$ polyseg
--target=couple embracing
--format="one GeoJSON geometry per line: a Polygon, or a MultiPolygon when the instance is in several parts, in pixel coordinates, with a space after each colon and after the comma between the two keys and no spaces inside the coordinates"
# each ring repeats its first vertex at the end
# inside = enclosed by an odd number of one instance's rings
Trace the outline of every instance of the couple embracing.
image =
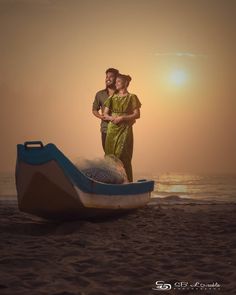
{"type": "Polygon", "coordinates": [[[128,87],[131,80],[130,75],[120,74],[118,70],[113,68],[106,69],[106,76],[105,80],[106,88],[97,92],[93,104],[93,113],[97,118],[101,119],[101,127],[102,145],[106,156],[112,154],[121,160],[124,166],[129,182],[133,181],[132,167],[131,163],[133,151],[133,129],[132,127],[136,120],[136,119],[140,118],[140,110],[141,104],[137,96],[128,92],[128,87]]]}

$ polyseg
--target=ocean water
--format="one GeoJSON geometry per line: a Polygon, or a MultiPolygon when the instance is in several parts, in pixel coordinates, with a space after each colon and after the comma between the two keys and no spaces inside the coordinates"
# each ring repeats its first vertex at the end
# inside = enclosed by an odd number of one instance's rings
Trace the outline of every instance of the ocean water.
{"type": "MultiPolygon", "coordinates": [[[[173,196],[177,196],[181,199],[192,199],[200,201],[209,201],[236,202],[236,174],[219,174],[203,175],[195,174],[173,173],[166,173],[158,175],[152,177],[155,181],[155,187],[151,197],[156,198],[162,198],[173,196]]],[[[0,173],[0,199],[16,199],[15,177],[13,173],[0,173]]],[[[138,177],[141,178],[146,178],[144,177],[138,177]]]]}
{"type": "Polygon", "coordinates": [[[0,173],[0,198],[8,198],[6,199],[14,198],[12,199],[16,198],[17,192],[16,193],[15,180],[15,175],[12,173],[0,173]]]}
{"type": "Polygon", "coordinates": [[[197,174],[171,173],[165,173],[167,174],[162,174],[154,178],[155,182],[155,188],[153,193],[153,197],[164,198],[168,196],[177,196],[183,199],[191,199],[195,200],[231,202],[236,202],[236,174],[212,174],[208,175],[204,174],[201,175],[197,174]]]}

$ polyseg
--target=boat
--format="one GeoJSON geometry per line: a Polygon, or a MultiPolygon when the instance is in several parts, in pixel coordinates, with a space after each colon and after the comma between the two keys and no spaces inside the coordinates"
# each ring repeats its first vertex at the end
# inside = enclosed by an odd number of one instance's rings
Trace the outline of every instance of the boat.
{"type": "Polygon", "coordinates": [[[149,202],[151,194],[154,188],[154,180],[141,179],[135,182],[120,184],[109,184],[100,182],[88,177],[68,159],[56,145],[52,143],[44,144],[40,141],[27,141],[22,144],[17,144],[17,155],[15,173],[15,180],[17,193],[18,207],[20,211],[51,220],[70,220],[79,219],[102,218],[110,216],[114,216],[135,210],[144,206],[149,202]]]}

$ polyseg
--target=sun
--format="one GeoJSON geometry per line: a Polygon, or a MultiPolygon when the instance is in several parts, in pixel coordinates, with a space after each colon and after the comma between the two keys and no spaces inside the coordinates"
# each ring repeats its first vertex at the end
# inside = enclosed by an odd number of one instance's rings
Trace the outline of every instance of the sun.
{"type": "Polygon", "coordinates": [[[169,75],[169,82],[174,85],[179,86],[184,85],[186,82],[188,77],[187,76],[187,72],[182,69],[175,69],[171,71],[169,75]]]}

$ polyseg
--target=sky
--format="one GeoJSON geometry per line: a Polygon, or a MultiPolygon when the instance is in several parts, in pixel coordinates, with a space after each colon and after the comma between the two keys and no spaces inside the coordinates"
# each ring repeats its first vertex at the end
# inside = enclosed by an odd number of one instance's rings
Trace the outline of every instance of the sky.
{"type": "Polygon", "coordinates": [[[236,88],[235,83],[236,61],[236,0],[122,0],[118,1],[96,0],[0,0],[0,97],[1,101],[0,114],[1,158],[0,172],[14,171],[16,159],[16,144],[29,140],[41,140],[45,144],[52,142],[69,158],[74,162],[79,158],[91,159],[103,156],[100,136],[99,121],[91,112],[93,99],[97,91],[104,88],[105,72],[107,68],[112,67],[119,69],[121,73],[129,74],[132,78],[128,91],[136,94],[142,103],[141,116],[134,125],[134,141],[133,166],[134,174],[157,174],[169,172],[190,173],[236,173],[236,88]]]}

